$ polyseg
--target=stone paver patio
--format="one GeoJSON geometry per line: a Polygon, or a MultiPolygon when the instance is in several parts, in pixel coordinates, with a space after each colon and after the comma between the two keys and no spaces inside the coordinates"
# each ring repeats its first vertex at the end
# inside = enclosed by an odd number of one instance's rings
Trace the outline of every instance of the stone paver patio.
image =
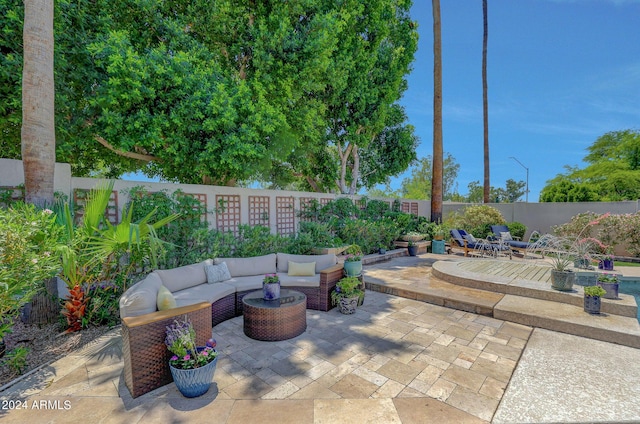
{"type": "Polygon", "coordinates": [[[225,322],[213,328],[221,355],[210,392],[198,399],[184,399],[172,383],[133,400],[122,380],[122,358],[119,328],[95,343],[61,360],[40,369],[0,393],[2,423],[76,422],[83,420],[118,423],[191,422],[256,423],[270,421],[289,423],[433,423],[592,422],[637,422],[640,418],[640,405],[633,401],[633,394],[640,391],[640,350],[627,347],[529,327],[484,316],[367,290],[364,305],[353,315],[342,315],[335,309],[329,312],[307,311],[308,330],[296,338],[280,342],[261,342],[247,338],[243,333],[241,316],[225,322]],[[597,405],[597,413],[590,409],[588,405],[597,405]]]}

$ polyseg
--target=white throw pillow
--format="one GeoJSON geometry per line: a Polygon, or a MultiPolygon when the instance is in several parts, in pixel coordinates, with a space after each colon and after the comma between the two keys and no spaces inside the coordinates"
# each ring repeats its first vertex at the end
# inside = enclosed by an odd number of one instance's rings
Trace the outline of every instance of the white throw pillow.
{"type": "Polygon", "coordinates": [[[157,300],[157,307],[160,312],[166,310],[176,308],[176,300],[172,293],[164,286],[161,286],[158,291],[157,300]]]}
{"type": "Polygon", "coordinates": [[[231,279],[231,275],[227,266],[225,262],[221,262],[220,264],[214,265],[206,265],[205,270],[207,277],[207,282],[210,284],[221,282],[231,279]]]}
{"type": "Polygon", "coordinates": [[[511,236],[510,232],[506,231],[508,232],[500,232],[500,236],[502,241],[509,241],[513,240],[512,236],[511,236]]]}

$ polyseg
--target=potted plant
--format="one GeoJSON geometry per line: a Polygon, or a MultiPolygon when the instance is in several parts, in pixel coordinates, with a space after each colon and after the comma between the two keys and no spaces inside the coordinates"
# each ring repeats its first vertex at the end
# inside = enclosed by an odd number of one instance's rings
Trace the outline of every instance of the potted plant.
{"type": "Polygon", "coordinates": [[[612,271],[614,267],[614,257],[612,254],[608,253],[599,261],[598,265],[598,269],[612,271]]]}
{"type": "Polygon", "coordinates": [[[602,296],[607,299],[618,299],[619,285],[618,275],[611,273],[599,273],[597,277],[597,282],[596,284],[604,289],[606,293],[602,296]]]}
{"type": "Polygon", "coordinates": [[[409,240],[408,243],[407,247],[409,255],[410,256],[416,256],[418,251],[418,247],[414,241],[409,240]]]}
{"type": "Polygon", "coordinates": [[[446,229],[444,225],[442,224],[437,224],[434,226],[433,233],[433,239],[439,241],[444,240],[446,229]]]}
{"type": "Polygon", "coordinates": [[[386,254],[387,251],[385,247],[384,246],[380,246],[378,250],[379,254],[383,255],[386,254]]]}
{"type": "Polygon", "coordinates": [[[191,398],[202,395],[208,391],[214,375],[217,363],[218,354],[215,349],[215,341],[210,338],[205,347],[196,347],[196,335],[192,324],[186,316],[182,321],[176,319],[173,324],[166,327],[166,334],[165,343],[172,355],[169,361],[171,373],[176,386],[183,396],[191,398]]]}
{"type": "Polygon", "coordinates": [[[361,281],[356,277],[345,277],[337,282],[334,290],[331,294],[331,298],[333,306],[339,306],[340,311],[344,314],[353,314],[360,303],[361,305],[360,299],[364,297],[364,290],[361,289],[361,281]]]}
{"type": "Polygon", "coordinates": [[[602,287],[598,286],[589,286],[584,288],[584,311],[593,314],[599,314],[601,306],[601,298],[606,292],[602,287]]]}
{"type": "Polygon", "coordinates": [[[346,255],[344,261],[344,271],[347,277],[352,277],[359,276],[362,271],[362,261],[363,253],[361,247],[355,244],[351,244],[345,251],[346,255]]]}
{"type": "Polygon", "coordinates": [[[551,278],[552,288],[561,291],[571,291],[576,277],[574,272],[570,268],[573,262],[574,256],[571,252],[565,251],[556,251],[551,257],[552,268],[551,273],[551,278]]]}
{"type": "Polygon", "coordinates": [[[423,240],[426,236],[423,234],[415,231],[411,231],[401,236],[401,240],[409,242],[410,241],[415,242],[423,240]]]}
{"type": "Polygon", "coordinates": [[[268,301],[272,300],[276,300],[280,298],[280,282],[279,278],[277,274],[266,274],[263,280],[262,288],[263,292],[263,299],[268,301]]]}
{"type": "Polygon", "coordinates": [[[551,271],[551,287],[556,290],[563,291],[567,291],[572,290],[576,277],[575,273],[571,269],[576,255],[572,240],[562,237],[549,236],[545,241],[544,256],[550,258],[552,268],[551,271]]]}

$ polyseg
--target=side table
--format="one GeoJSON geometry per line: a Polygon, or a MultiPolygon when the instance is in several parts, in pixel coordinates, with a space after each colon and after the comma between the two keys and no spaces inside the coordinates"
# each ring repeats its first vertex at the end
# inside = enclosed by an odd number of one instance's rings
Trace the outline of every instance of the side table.
{"type": "Polygon", "coordinates": [[[249,293],[242,299],[243,307],[244,333],[251,338],[264,341],[278,341],[293,338],[303,333],[306,329],[306,295],[297,291],[285,289],[281,289],[279,300],[264,300],[262,290],[249,293]]]}

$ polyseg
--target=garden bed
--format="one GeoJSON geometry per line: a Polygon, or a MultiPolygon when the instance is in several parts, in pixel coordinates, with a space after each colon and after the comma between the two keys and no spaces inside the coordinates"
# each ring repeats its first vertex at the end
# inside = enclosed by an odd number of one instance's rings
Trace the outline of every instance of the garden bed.
{"type": "MultiPolygon", "coordinates": [[[[7,352],[15,348],[23,347],[29,349],[26,359],[26,365],[21,374],[25,374],[43,365],[53,362],[82,347],[111,330],[109,326],[91,327],[79,332],[64,334],[65,327],[58,323],[48,324],[24,324],[18,319],[11,334],[6,335],[5,340],[7,352]]],[[[0,387],[4,386],[20,376],[14,369],[7,364],[9,357],[6,353],[0,360],[0,387]]]]}

